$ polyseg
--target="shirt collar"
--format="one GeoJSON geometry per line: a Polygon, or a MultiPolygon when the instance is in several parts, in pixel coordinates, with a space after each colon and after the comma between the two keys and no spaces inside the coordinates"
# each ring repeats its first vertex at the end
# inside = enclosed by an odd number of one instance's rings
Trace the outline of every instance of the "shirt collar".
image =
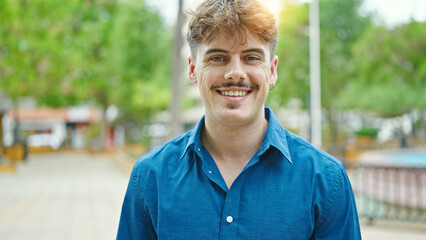
{"type": "Polygon", "coordinates": [[[198,122],[195,126],[190,132],[188,141],[184,151],[181,157],[181,159],[186,155],[191,146],[193,146],[196,148],[200,148],[201,146],[201,131],[204,125],[205,119],[204,121],[205,117],[204,115],[198,122]]]}
{"type": "MultiPolygon", "coordinates": [[[[285,130],[279,121],[270,108],[265,108],[265,117],[269,122],[269,124],[261,147],[259,153],[261,155],[272,146],[279,150],[292,165],[292,162],[287,142],[287,134],[285,130]]],[[[192,146],[195,148],[201,148],[201,131],[204,125],[205,121],[205,116],[203,116],[191,131],[189,137],[187,144],[183,153],[181,159],[185,156],[191,147],[192,146]]]]}
{"type": "Polygon", "coordinates": [[[292,165],[292,161],[287,141],[287,132],[282,126],[280,122],[270,108],[265,108],[265,118],[268,120],[269,124],[267,129],[265,135],[263,142],[259,151],[259,155],[261,155],[272,146],[279,150],[292,165]]]}

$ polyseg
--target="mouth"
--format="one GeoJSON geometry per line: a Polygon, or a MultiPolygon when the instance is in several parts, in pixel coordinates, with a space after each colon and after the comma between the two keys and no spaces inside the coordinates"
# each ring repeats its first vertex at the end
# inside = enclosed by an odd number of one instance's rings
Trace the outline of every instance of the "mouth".
{"type": "Polygon", "coordinates": [[[217,90],[217,92],[223,96],[232,97],[243,97],[250,93],[252,91],[245,91],[241,90],[237,91],[225,91],[217,90]]]}

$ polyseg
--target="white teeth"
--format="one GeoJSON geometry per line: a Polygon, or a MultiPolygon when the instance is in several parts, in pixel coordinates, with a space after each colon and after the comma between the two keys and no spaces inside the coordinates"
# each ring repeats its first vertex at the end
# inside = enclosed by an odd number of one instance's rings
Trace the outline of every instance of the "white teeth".
{"type": "Polygon", "coordinates": [[[247,93],[246,91],[245,91],[222,91],[221,94],[226,96],[237,97],[243,97],[248,94],[247,93]]]}

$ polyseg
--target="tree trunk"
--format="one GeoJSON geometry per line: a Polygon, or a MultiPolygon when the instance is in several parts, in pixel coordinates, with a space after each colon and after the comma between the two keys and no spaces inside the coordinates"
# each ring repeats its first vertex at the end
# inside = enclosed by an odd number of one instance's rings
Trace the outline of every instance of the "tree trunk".
{"type": "Polygon", "coordinates": [[[418,123],[419,128],[418,135],[417,134],[418,139],[422,140],[426,140],[426,110],[420,110],[420,114],[419,125],[418,123]]]}
{"type": "Polygon", "coordinates": [[[329,143],[332,147],[333,146],[337,145],[337,137],[338,133],[337,126],[337,121],[338,123],[337,117],[335,111],[331,108],[326,111],[327,115],[329,135],[330,141],[329,139],[329,143]]]}
{"type": "Polygon", "coordinates": [[[177,18],[177,22],[175,27],[175,31],[173,51],[172,71],[171,75],[171,79],[172,95],[169,110],[171,114],[170,128],[169,139],[177,136],[183,132],[183,126],[181,116],[181,107],[182,89],[181,85],[182,81],[182,64],[181,51],[183,47],[184,42],[184,38],[182,33],[182,29],[185,21],[185,16],[183,13],[183,0],[179,0],[178,13],[177,18]]]}
{"type": "Polygon", "coordinates": [[[13,145],[22,143],[21,142],[20,129],[19,106],[19,103],[18,100],[13,101],[14,104],[13,105],[14,118],[15,126],[14,124],[13,135],[13,145]]]}
{"type": "Polygon", "coordinates": [[[2,163],[3,159],[3,153],[4,149],[3,142],[3,128],[2,121],[4,113],[0,112],[0,164],[2,163]]]}
{"type": "Polygon", "coordinates": [[[98,102],[100,103],[100,107],[101,115],[99,131],[99,142],[96,142],[94,147],[98,150],[105,150],[106,148],[106,144],[108,128],[108,123],[106,117],[106,112],[108,105],[108,99],[107,94],[104,89],[99,89],[97,93],[98,102]]]}

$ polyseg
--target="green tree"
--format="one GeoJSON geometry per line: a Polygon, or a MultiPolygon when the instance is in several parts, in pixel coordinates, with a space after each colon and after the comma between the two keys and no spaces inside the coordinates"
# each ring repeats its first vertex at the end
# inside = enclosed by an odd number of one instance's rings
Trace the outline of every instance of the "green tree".
{"type": "MultiPolygon", "coordinates": [[[[321,65],[321,88],[322,108],[326,111],[328,135],[331,142],[335,144],[337,135],[336,114],[338,107],[336,103],[346,84],[350,81],[353,67],[351,47],[354,42],[361,36],[362,32],[370,23],[370,17],[361,16],[358,10],[363,0],[320,0],[320,43],[321,65]]],[[[279,27],[279,40],[277,53],[280,58],[280,66],[278,70],[279,76],[277,91],[275,89],[271,94],[271,99],[279,99],[283,105],[289,98],[294,97],[298,98],[305,102],[308,100],[309,92],[309,9],[308,3],[300,5],[289,0],[281,14],[281,23],[279,27]]]]}
{"type": "MultiPolygon", "coordinates": [[[[354,45],[352,49],[354,62],[354,81],[347,85],[344,92],[341,96],[340,103],[343,108],[356,108],[374,112],[383,117],[396,117],[416,109],[422,112],[421,116],[425,116],[426,108],[426,60],[424,57],[426,53],[426,23],[413,21],[390,30],[383,27],[375,26],[368,29],[362,37],[354,45]]],[[[420,118],[424,129],[424,118],[420,118]]]]}
{"type": "Polygon", "coordinates": [[[351,47],[356,40],[359,39],[363,32],[370,24],[370,18],[359,15],[359,10],[362,0],[346,0],[344,1],[332,0],[320,1],[321,41],[321,57],[322,103],[326,113],[330,140],[333,145],[336,142],[338,133],[337,124],[337,113],[340,109],[338,107],[337,100],[341,95],[346,84],[350,83],[352,70],[354,66],[353,62],[354,58],[351,53],[351,47]]]}
{"type": "Polygon", "coordinates": [[[67,51],[63,51],[67,42],[63,41],[66,37],[69,28],[67,25],[67,16],[68,9],[59,1],[23,1],[12,1],[2,0],[0,40],[1,55],[0,58],[1,65],[0,74],[1,79],[0,86],[7,90],[8,94],[15,102],[22,96],[32,95],[41,103],[57,106],[67,102],[75,102],[77,98],[63,90],[62,80],[66,81],[67,77],[72,73],[72,64],[70,64],[73,54],[69,56],[67,51]],[[61,92],[62,98],[51,98],[55,95],[60,95],[61,92]]]}
{"type": "MultiPolygon", "coordinates": [[[[60,1],[44,1],[40,0],[28,1],[23,0],[17,1],[12,1],[2,0],[0,14],[0,87],[5,90],[17,107],[19,99],[23,96],[31,96],[37,100],[40,104],[45,104],[55,106],[59,106],[68,103],[73,103],[77,102],[77,97],[70,92],[66,91],[66,86],[62,84],[67,82],[73,72],[73,66],[70,60],[76,55],[72,51],[62,51],[66,49],[68,33],[70,29],[68,24],[69,11],[65,5],[60,1]]],[[[15,141],[19,141],[18,126],[15,130],[15,141]]],[[[69,1],[70,5],[75,4],[75,1],[69,1]]]]}
{"type": "Polygon", "coordinates": [[[170,89],[168,79],[170,74],[171,58],[171,37],[170,32],[158,13],[149,8],[141,1],[132,0],[120,3],[112,30],[111,35],[111,47],[109,50],[109,65],[114,73],[110,77],[111,82],[115,88],[119,86],[113,93],[113,99],[123,112],[123,117],[129,121],[144,122],[149,119],[153,112],[166,109],[169,99],[170,89]]]}
{"type": "Polygon", "coordinates": [[[357,81],[353,81],[347,87],[345,92],[342,96],[342,105],[347,108],[357,108],[372,111],[384,117],[392,117],[401,115],[414,109],[426,110],[426,61],[424,57],[426,53],[426,23],[412,22],[391,30],[381,27],[372,27],[367,30],[363,36],[352,48],[354,59],[354,75],[357,81]]]}
{"type": "Polygon", "coordinates": [[[283,106],[290,98],[299,98],[305,102],[307,95],[309,92],[309,40],[308,36],[309,30],[309,4],[304,4],[286,3],[284,9],[281,14],[281,22],[279,25],[279,33],[276,53],[279,57],[278,74],[279,79],[276,84],[277,85],[273,90],[270,95],[269,101],[273,101],[283,106]]]}
{"type": "Polygon", "coordinates": [[[169,139],[176,137],[182,133],[184,129],[183,128],[181,104],[182,100],[182,83],[183,77],[182,70],[183,60],[181,52],[184,44],[184,37],[182,31],[185,21],[185,16],[183,10],[183,0],[178,0],[178,10],[176,24],[174,31],[174,37],[173,54],[172,58],[173,60],[172,73],[170,77],[171,88],[172,88],[170,105],[169,107],[169,111],[173,120],[169,123],[170,128],[169,139]]]}
{"type": "Polygon", "coordinates": [[[104,109],[112,103],[122,108],[123,120],[130,119],[139,123],[148,118],[153,111],[166,108],[168,100],[168,79],[170,63],[170,39],[167,28],[158,13],[146,7],[144,1],[88,0],[71,0],[67,1],[51,0],[0,0],[0,87],[17,103],[22,96],[32,96],[39,105],[58,106],[67,106],[87,102],[92,102],[104,109]]]}

